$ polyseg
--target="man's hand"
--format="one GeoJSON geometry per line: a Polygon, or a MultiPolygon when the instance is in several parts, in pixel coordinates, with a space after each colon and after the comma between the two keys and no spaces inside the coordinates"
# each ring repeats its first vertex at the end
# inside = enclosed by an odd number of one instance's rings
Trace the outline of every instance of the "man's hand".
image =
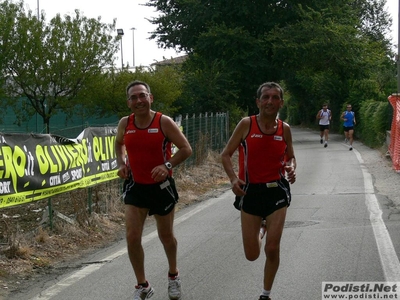
{"type": "Polygon", "coordinates": [[[232,186],[232,190],[236,196],[244,196],[246,194],[244,190],[240,187],[246,184],[244,181],[238,178],[236,178],[231,181],[232,186]]]}
{"type": "Polygon", "coordinates": [[[127,164],[124,164],[120,165],[118,170],[117,173],[118,176],[123,179],[127,179],[129,174],[129,171],[127,166],[125,165],[127,164]]]}
{"type": "Polygon", "coordinates": [[[156,166],[151,172],[151,176],[154,180],[156,182],[164,181],[168,176],[169,175],[169,171],[163,163],[162,165],[156,166]]]}
{"type": "Polygon", "coordinates": [[[289,165],[290,166],[285,166],[284,168],[286,172],[287,179],[292,185],[296,180],[296,174],[295,169],[294,167],[289,165]]]}

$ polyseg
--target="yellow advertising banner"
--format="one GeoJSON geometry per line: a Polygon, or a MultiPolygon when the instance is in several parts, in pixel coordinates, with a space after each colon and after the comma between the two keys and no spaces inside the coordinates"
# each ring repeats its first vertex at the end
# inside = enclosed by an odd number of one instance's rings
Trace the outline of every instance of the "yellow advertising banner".
{"type": "Polygon", "coordinates": [[[117,127],[88,127],[75,139],[68,139],[60,136],[48,134],[10,134],[0,133],[0,208],[22,204],[43,199],[62,193],[80,188],[84,188],[117,178],[117,165],[114,144],[117,127]]]}

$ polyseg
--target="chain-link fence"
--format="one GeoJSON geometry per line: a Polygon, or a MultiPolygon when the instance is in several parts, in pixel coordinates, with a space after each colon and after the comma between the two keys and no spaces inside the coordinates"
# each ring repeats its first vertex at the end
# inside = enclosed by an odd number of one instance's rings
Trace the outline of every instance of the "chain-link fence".
{"type": "MultiPolygon", "coordinates": [[[[175,118],[175,121],[185,135],[193,149],[193,154],[184,164],[188,166],[201,163],[209,151],[221,151],[229,138],[229,114],[224,112],[225,113],[203,113],[184,116],[180,115],[175,118]]],[[[89,123],[83,123],[82,125],[70,127],[53,128],[52,133],[65,137],[72,138],[78,137],[79,133],[89,126],[89,123]]],[[[91,124],[90,127],[117,127],[118,121],[117,123],[98,125],[91,124]]]]}
{"type": "MultiPolygon", "coordinates": [[[[81,112],[74,114],[76,115],[68,116],[64,112],[59,112],[51,117],[50,122],[50,133],[69,138],[76,138],[86,127],[93,127],[106,126],[108,123],[117,126],[118,122],[118,117],[116,116],[101,117],[94,115],[85,115],[81,112]]],[[[2,118],[0,121],[0,132],[5,133],[33,133],[46,134],[46,128],[42,117],[37,113],[33,114],[29,120],[23,120],[10,108],[7,106],[2,114],[2,118]]],[[[107,125],[108,127],[113,125],[107,125]]]]}
{"type": "Polygon", "coordinates": [[[191,157],[186,161],[186,165],[198,164],[202,162],[209,151],[221,151],[229,138],[229,113],[201,113],[196,116],[194,113],[190,118],[188,114],[184,117],[180,116],[175,119],[175,121],[181,128],[192,147],[193,153],[191,157]]]}
{"type": "MultiPolygon", "coordinates": [[[[229,113],[201,113],[197,115],[196,114],[190,115],[188,114],[185,116],[180,115],[175,118],[175,121],[185,135],[193,149],[193,155],[185,162],[185,166],[188,166],[201,163],[209,151],[221,151],[229,138],[229,113]]],[[[52,129],[52,134],[56,134],[64,137],[73,138],[77,137],[81,131],[88,127],[117,127],[118,122],[110,124],[105,124],[101,125],[97,124],[91,124],[87,122],[79,126],[67,127],[57,127],[52,129]]]]}

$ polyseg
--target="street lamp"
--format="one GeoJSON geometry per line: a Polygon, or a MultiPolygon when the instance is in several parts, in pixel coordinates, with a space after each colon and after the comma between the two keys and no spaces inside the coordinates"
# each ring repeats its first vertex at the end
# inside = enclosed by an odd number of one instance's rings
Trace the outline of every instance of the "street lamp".
{"type": "Polygon", "coordinates": [[[133,27],[131,28],[132,32],[132,39],[133,43],[132,48],[133,46],[132,50],[133,48],[132,52],[133,56],[132,65],[134,69],[135,67],[135,57],[134,44],[135,46],[134,39],[134,30],[137,29],[133,27]]]}
{"type": "Polygon", "coordinates": [[[121,36],[121,71],[123,68],[123,53],[122,42],[122,38],[124,34],[124,33],[123,29],[117,29],[117,35],[120,36],[121,36]]]}

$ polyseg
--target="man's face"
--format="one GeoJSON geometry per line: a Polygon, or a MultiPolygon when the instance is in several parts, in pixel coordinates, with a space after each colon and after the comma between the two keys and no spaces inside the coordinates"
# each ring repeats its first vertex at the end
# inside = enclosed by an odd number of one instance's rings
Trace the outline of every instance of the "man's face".
{"type": "Polygon", "coordinates": [[[283,100],[280,95],[281,93],[279,89],[275,88],[264,87],[262,90],[261,95],[259,99],[257,99],[257,105],[260,110],[263,110],[268,113],[272,113],[276,114],[282,106],[283,104],[283,100]]]}
{"type": "Polygon", "coordinates": [[[153,95],[149,93],[144,85],[139,84],[131,87],[128,91],[128,97],[127,104],[131,111],[135,113],[139,113],[143,111],[145,112],[149,111],[151,107],[151,103],[153,102],[153,95]]]}

